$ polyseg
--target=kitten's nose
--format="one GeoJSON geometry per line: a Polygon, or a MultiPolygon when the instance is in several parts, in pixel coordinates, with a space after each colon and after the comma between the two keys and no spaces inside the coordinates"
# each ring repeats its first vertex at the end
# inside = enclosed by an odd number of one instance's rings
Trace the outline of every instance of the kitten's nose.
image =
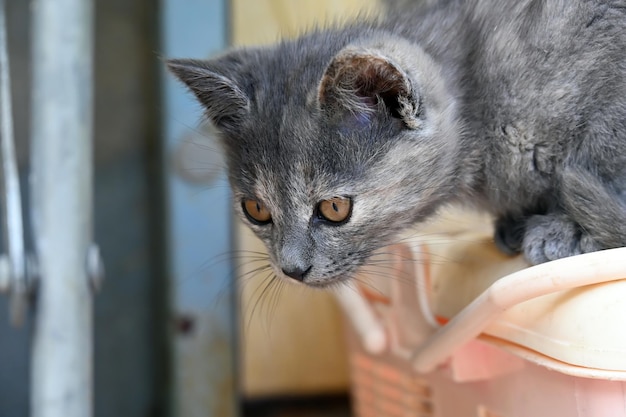
{"type": "Polygon", "coordinates": [[[309,266],[305,269],[303,269],[299,267],[295,267],[292,269],[288,269],[282,268],[282,272],[287,276],[301,282],[311,269],[311,266],[309,266]]]}

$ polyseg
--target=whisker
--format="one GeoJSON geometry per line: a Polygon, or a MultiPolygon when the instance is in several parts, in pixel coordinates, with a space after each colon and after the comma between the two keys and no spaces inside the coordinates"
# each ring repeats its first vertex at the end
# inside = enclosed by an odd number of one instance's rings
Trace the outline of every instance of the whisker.
{"type": "Polygon", "coordinates": [[[266,264],[255,268],[251,270],[241,274],[237,278],[244,281],[248,281],[259,273],[263,272],[267,270],[271,269],[271,265],[267,264],[266,264]]]}
{"type": "MultiPolygon", "coordinates": [[[[379,295],[382,296],[386,297],[387,295],[379,288],[373,285],[373,283],[369,281],[361,279],[358,277],[353,277],[352,279],[361,285],[368,288],[379,295]]],[[[362,295],[358,290],[358,288],[353,287],[355,286],[350,285],[349,286],[347,282],[342,283],[346,285],[357,294],[362,295]]]]}
{"type": "Polygon", "coordinates": [[[273,292],[270,304],[269,315],[269,321],[273,323],[273,317],[275,316],[276,310],[280,302],[280,298],[283,289],[286,284],[284,279],[278,279],[275,274],[276,285],[273,287],[275,288],[273,292]]]}
{"type": "MultiPolygon", "coordinates": [[[[268,299],[272,298],[266,294],[272,294],[272,289],[275,288],[277,276],[272,272],[268,283],[263,290],[259,296],[257,303],[260,302],[261,311],[260,309],[259,313],[261,313],[263,309],[263,306],[267,306],[268,299]]],[[[265,325],[263,326],[267,336],[271,335],[270,334],[270,324],[268,321],[267,309],[266,311],[265,320],[260,322],[265,325]]],[[[254,315],[254,309],[253,312],[254,315]]]]}
{"type": "Polygon", "coordinates": [[[246,330],[249,334],[252,321],[252,319],[255,315],[255,312],[264,294],[272,281],[273,276],[273,272],[271,270],[262,280],[262,281],[259,285],[254,291],[251,295],[249,299],[252,300],[256,297],[256,300],[252,306],[249,314],[245,313],[248,316],[247,321],[246,330]],[[257,298],[256,296],[260,290],[261,292],[257,298]]]}

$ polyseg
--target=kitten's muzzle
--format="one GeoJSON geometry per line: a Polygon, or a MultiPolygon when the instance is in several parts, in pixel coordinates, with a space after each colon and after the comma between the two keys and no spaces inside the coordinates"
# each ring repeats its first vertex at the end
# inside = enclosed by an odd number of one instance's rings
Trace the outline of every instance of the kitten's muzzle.
{"type": "Polygon", "coordinates": [[[309,273],[312,267],[313,266],[308,266],[308,268],[304,269],[297,267],[296,267],[292,269],[288,269],[282,268],[282,270],[283,274],[297,281],[302,282],[307,274],[309,273]]]}

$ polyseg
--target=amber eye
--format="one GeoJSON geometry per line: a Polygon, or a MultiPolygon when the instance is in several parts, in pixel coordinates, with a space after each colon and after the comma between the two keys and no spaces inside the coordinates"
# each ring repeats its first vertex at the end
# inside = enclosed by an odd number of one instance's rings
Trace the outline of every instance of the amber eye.
{"type": "Polygon", "coordinates": [[[264,204],[257,200],[249,199],[244,199],[242,202],[242,208],[244,213],[249,220],[253,223],[259,225],[263,225],[271,223],[272,219],[270,211],[266,208],[264,204]]]}
{"type": "Polygon", "coordinates": [[[321,219],[333,224],[342,224],[349,220],[352,210],[352,199],[348,197],[335,197],[330,199],[321,201],[318,205],[317,210],[317,216],[321,219]]]}

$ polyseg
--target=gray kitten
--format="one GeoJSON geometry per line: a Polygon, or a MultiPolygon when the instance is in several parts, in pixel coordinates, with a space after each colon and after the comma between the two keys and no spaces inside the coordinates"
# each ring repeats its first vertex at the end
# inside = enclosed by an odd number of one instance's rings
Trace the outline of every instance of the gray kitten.
{"type": "Polygon", "coordinates": [[[530,262],[537,263],[591,251],[626,245],[626,0],[442,0],[430,7],[406,5],[379,19],[361,20],[340,28],[318,30],[271,47],[235,50],[211,60],[169,60],[169,68],[188,86],[205,108],[208,117],[219,130],[226,154],[236,210],[266,244],[275,271],[312,286],[325,286],[348,278],[378,249],[393,242],[398,233],[427,218],[445,203],[465,202],[491,212],[496,218],[496,243],[509,254],[522,251],[530,262]]]}

